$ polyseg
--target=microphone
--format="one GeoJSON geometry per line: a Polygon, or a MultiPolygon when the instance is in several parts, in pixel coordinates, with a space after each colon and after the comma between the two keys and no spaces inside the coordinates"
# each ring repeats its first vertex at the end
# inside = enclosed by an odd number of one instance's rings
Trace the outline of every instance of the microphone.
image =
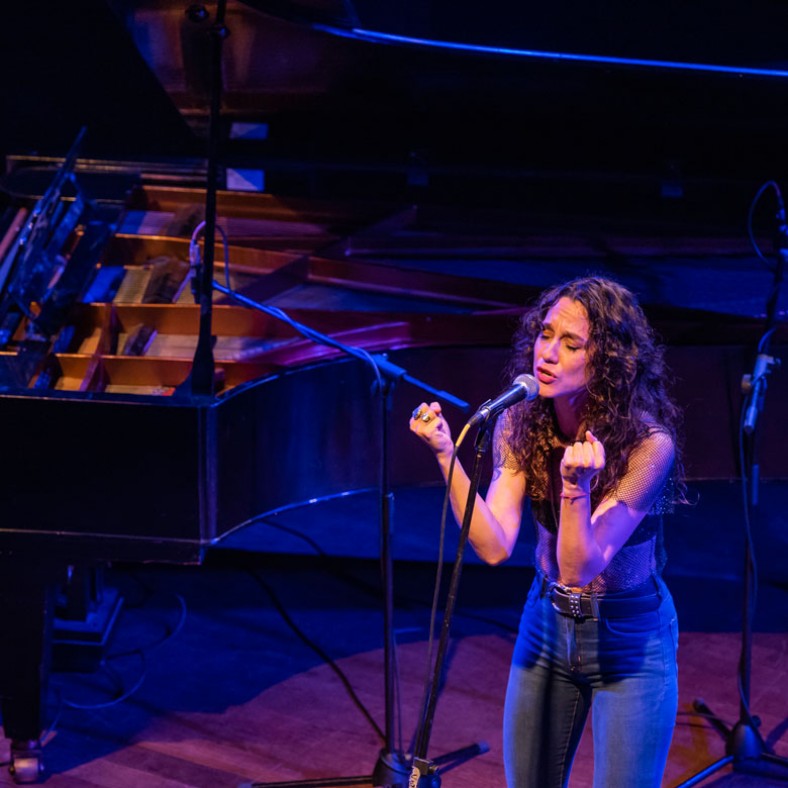
{"type": "Polygon", "coordinates": [[[771,367],[780,367],[780,360],[773,357],[764,352],[761,352],[757,355],[752,375],[743,375],[742,390],[749,398],[745,413],[743,428],[746,434],[751,435],[755,429],[758,416],[762,409],[765,391],[767,384],[767,376],[771,371],[771,367]]]}
{"type": "Polygon", "coordinates": [[[479,407],[467,424],[473,426],[486,421],[502,411],[523,400],[529,401],[535,398],[539,392],[539,383],[532,375],[523,374],[516,377],[511,386],[495,398],[489,400],[479,407]]]}

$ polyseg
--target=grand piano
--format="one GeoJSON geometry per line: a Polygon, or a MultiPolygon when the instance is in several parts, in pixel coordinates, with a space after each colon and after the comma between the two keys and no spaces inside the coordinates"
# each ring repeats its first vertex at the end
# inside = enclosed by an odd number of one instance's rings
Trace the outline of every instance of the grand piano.
{"type": "MultiPolygon", "coordinates": [[[[2,589],[0,613],[12,638],[2,654],[3,726],[12,744],[12,771],[21,782],[33,779],[43,763],[39,744],[52,637],[54,591],[68,583],[84,584],[82,570],[114,561],[200,563],[207,548],[229,533],[295,503],[376,488],[380,483],[380,437],[389,416],[380,407],[397,382],[412,387],[419,376],[456,381],[459,394],[497,386],[514,315],[531,288],[498,286],[495,282],[412,271],[359,259],[350,242],[374,243],[379,224],[413,222],[412,208],[388,215],[393,206],[317,204],[223,191],[218,196],[219,226],[228,239],[227,256],[215,269],[234,294],[272,309],[286,308],[288,318],[331,340],[332,347],[298,332],[288,321],[238,304],[218,291],[212,309],[213,391],[196,393],[189,384],[200,330],[200,305],[195,302],[194,231],[204,211],[205,190],[155,186],[124,176],[125,194],[87,197],[79,181],[88,177],[71,154],[57,167],[22,161],[6,180],[2,371],[0,405],[15,458],[0,483],[5,515],[0,534],[2,589]],[[393,367],[393,376],[380,388],[370,365],[342,351],[343,345],[393,367]],[[415,353],[406,366],[393,363],[387,356],[407,349],[415,353]],[[432,352],[443,345],[447,355],[436,363],[432,352]],[[476,353],[489,347],[489,359],[480,365],[476,353]],[[46,187],[34,201],[36,184],[46,187]]],[[[423,463],[409,463],[398,436],[394,441],[392,478],[396,484],[415,482],[423,474],[423,463]]],[[[405,424],[408,403],[441,394],[415,387],[396,406],[393,416],[405,424]]]]}
{"type": "MultiPolygon", "coordinates": [[[[415,153],[398,167],[380,166],[366,198],[325,196],[337,170],[351,181],[366,169],[324,161],[314,166],[323,188],[292,188],[305,179],[292,162],[280,160],[281,193],[229,188],[229,167],[217,195],[216,279],[222,287],[211,294],[211,386],[196,392],[192,384],[202,323],[199,276],[207,174],[202,162],[122,161],[80,155],[81,134],[60,156],[8,155],[2,186],[0,253],[0,413],[7,459],[0,477],[0,624],[7,635],[0,657],[3,722],[17,782],[36,782],[44,762],[40,745],[57,595],[85,584],[85,572],[112,562],[200,563],[208,549],[272,512],[309,501],[380,489],[382,456],[392,488],[420,485],[436,480],[430,458],[414,451],[403,426],[414,403],[430,397],[422,383],[474,406],[501,389],[509,342],[519,311],[545,284],[590,270],[612,273],[641,293],[650,315],[666,342],[687,424],[687,465],[692,479],[736,479],[736,431],[742,376],[750,370],[764,322],[758,310],[770,285],[769,274],[740,276],[754,261],[749,242],[738,227],[721,230],[705,221],[648,223],[633,217],[627,195],[613,207],[624,223],[538,212],[556,197],[534,189],[548,174],[514,186],[489,158],[481,171],[427,165],[415,153]],[[711,257],[740,300],[735,305],[687,286],[711,257]],[[382,390],[369,363],[341,349],[340,343],[392,366],[382,390]],[[512,205],[491,202],[490,194],[503,183],[512,205]],[[294,322],[332,340],[328,345],[296,329],[294,322]],[[475,186],[453,202],[458,182],[475,186]],[[402,184],[392,195],[391,178],[402,184]]],[[[760,449],[764,478],[787,478],[783,448],[788,437],[784,418],[764,434],[760,449]]],[[[261,10],[288,4],[234,4],[236,13],[260,26],[261,10]]],[[[421,67],[434,80],[441,66],[407,56],[407,74],[421,67]]],[[[296,39],[300,21],[277,19],[273,29],[296,39]]],[[[785,379],[770,381],[769,402],[786,401],[785,379]]],[[[348,71],[357,52],[339,58],[333,38],[331,63],[348,71]]],[[[459,118],[453,110],[436,133],[446,133],[459,118]]],[[[377,63],[378,73],[394,68],[390,52],[377,63]]],[[[783,325],[771,337],[776,347],[787,340],[783,325]]],[[[182,9],[164,3],[167,23],[182,9]]],[[[141,3],[140,19],[149,20],[154,11],[141,3]]],[[[315,25],[304,34],[315,52],[315,25]]],[[[675,220],[675,202],[662,217],[675,220]]],[[[485,77],[501,75],[489,62],[485,77]]],[[[607,197],[611,182],[599,177],[607,197]]]]}

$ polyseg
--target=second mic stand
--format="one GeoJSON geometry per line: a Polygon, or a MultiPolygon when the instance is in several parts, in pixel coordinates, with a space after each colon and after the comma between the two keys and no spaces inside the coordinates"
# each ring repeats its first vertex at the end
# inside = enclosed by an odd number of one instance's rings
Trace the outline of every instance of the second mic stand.
{"type": "MultiPolygon", "coordinates": [[[[766,777],[773,777],[788,781],[788,759],[779,756],[772,752],[759,731],[760,720],[750,712],[750,701],[753,601],[755,589],[754,560],[750,533],[745,538],[743,583],[741,649],[738,669],[739,709],[739,719],[731,727],[721,720],[701,698],[693,700],[693,710],[706,718],[725,740],[725,755],[706,767],[689,779],[679,784],[676,788],[689,788],[696,785],[724,767],[731,763],[734,772],[766,777]]],[[[745,507],[754,508],[757,501],[757,463],[753,462],[754,446],[750,446],[742,473],[749,482],[749,489],[746,494],[745,507]]]]}
{"type": "Polygon", "coordinates": [[[739,720],[732,726],[727,726],[701,698],[693,701],[693,709],[706,717],[725,739],[725,755],[676,787],[690,788],[730,763],[734,772],[773,777],[788,781],[788,760],[772,752],[758,730],[760,720],[751,713],[749,705],[750,701],[753,601],[756,584],[752,538],[750,530],[750,512],[755,510],[758,500],[759,466],[757,460],[758,433],[756,429],[759,415],[763,408],[766,388],[766,379],[772,368],[779,366],[779,360],[770,356],[770,342],[777,325],[776,314],[785,261],[788,254],[788,230],[785,223],[785,211],[781,203],[779,214],[781,218],[779,247],[772,286],[767,302],[765,332],[759,344],[753,375],[745,376],[742,386],[746,396],[743,405],[740,435],[741,449],[741,472],[744,484],[744,509],[746,529],[744,557],[741,644],[738,672],[739,706],[739,720]]]}
{"type": "Polygon", "coordinates": [[[448,648],[451,619],[453,614],[462,568],[464,551],[467,543],[482,467],[482,460],[490,444],[490,420],[483,420],[476,437],[474,460],[470,477],[470,485],[457,547],[457,553],[452,573],[433,672],[424,702],[414,749],[409,788],[438,788],[441,784],[440,773],[454,767],[471,758],[488,751],[488,746],[484,743],[475,744],[451,754],[430,760],[427,755],[438,697],[438,690],[448,648]]]}

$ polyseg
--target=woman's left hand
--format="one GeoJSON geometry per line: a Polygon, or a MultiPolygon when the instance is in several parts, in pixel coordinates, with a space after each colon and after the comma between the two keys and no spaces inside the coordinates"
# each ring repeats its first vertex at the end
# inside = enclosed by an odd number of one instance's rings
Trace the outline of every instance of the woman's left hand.
{"type": "Polygon", "coordinates": [[[560,471],[565,489],[581,490],[585,492],[590,492],[591,481],[605,466],[605,452],[603,444],[595,437],[591,431],[587,429],[584,441],[577,441],[566,448],[561,464],[560,471]]]}

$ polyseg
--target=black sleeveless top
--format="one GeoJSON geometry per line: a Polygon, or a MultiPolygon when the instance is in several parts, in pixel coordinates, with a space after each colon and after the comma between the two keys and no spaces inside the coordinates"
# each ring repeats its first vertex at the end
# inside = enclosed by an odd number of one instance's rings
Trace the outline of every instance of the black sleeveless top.
{"type": "MultiPolygon", "coordinates": [[[[582,590],[597,593],[625,591],[641,584],[651,575],[660,573],[666,560],[662,540],[662,515],[672,510],[674,491],[672,482],[674,454],[673,440],[666,431],[657,427],[631,452],[627,470],[612,493],[613,497],[633,509],[648,512],[627,541],[615,555],[605,569],[582,590]]],[[[547,500],[531,502],[536,536],[534,566],[552,581],[559,581],[557,558],[557,527],[561,488],[560,465],[565,446],[555,446],[550,455],[550,485],[547,500]]],[[[518,467],[509,446],[501,445],[498,456],[503,458],[503,466],[512,469],[518,467]]],[[[600,502],[600,497],[592,493],[592,511],[600,502]]],[[[505,444],[505,429],[497,432],[498,440],[505,444]]]]}

